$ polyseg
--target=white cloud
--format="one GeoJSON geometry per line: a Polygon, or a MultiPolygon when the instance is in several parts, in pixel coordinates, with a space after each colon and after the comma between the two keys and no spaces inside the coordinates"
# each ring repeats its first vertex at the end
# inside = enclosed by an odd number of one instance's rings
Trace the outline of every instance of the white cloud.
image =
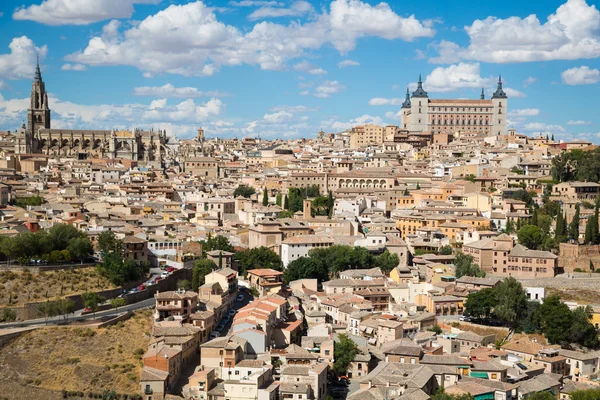
{"type": "Polygon", "coordinates": [[[288,17],[293,17],[302,16],[310,13],[314,11],[313,6],[306,1],[299,0],[292,3],[289,8],[285,8],[269,6],[264,6],[256,10],[249,15],[247,19],[254,20],[263,19],[267,18],[288,17]]]}
{"type": "Polygon", "coordinates": [[[535,108],[528,108],[526,109],[514,109],[510,111],[509,110],[508,116],[515,117],[530,117],[537,116],[540,114],[540,110],[535,108]]]}
{"type": "Polygon", "coordinates": [[[298,71],[305,72],[312,75],[320,75],[327,74],[327,71],[305,60],[302,61],[294,65],[294,70],[298,71]]]}
{"type": "Polygon", "coordinates": [[[529,123],[525,124],[524,129],[528,131],[532,131],[553,132],[566,132],[566,129],[560,125],[555,125],[547,124],[539,122],[532,122],[534,123],[529,123]]]}
{"type": "Polygon", "coordinates": [[[523,86],[526,87],[527,87],[535,82],[536,82],[536,78],[531,76],[530,76],[522,82],[523,86]]]}
{"type": "Polygon", "coordinates": [[[264,121],[270,123],[279,123],[283,122],[288,121],[293,117],[293,114],[289,112],[285,111],[279,111],[274,113],[268,114],[268,113],[263,116],[264,121]]]}
{"type": "Polygon", "coordinates": [[[451,65],[447,67],[437,67],[427,76],[423,84],[425,90],[433,92],[448,92],[465,88],[479,88],[491,86],[495,83],[495,78],[491,77],[487,78],[482,78],[480,74],[480,67],[479,63],[460,63],[455,65],[451,65]]]}
{"type": "Polygon", "coordinates": [[[156,74],[164,72],[189,76],[208,76],[214,74],[222,66],[233,66],[243,64],[257,65],[266,70],[280,70],[285,68],[288,61],[304,56],[306,52],[316,50],[327,44],[332,44],[341,54],[354,49],[357,39],[367,36],[407,40],[434,35],[434,30],[412,16],[404,18],[393,12],[387,4],[381,3],[375,7],[357,0],[335,0],[331,3],[329,12],[323,11],[304,23],[295,22],[285,25],[268,22],[257,23],[252,29],[246,32],[218,20],[213,9],[198,1],[180,5],[171,5],[115,36],[103,35],[91,38],[86,48],[67,56],[67,61],[91,65],[128,65],[138,68],[143,72],[156,74]]]}
{"type": "Polygon", "coordinates": [[[275,106],[271,107],[271,111],[277,112],[280,111],[286,111],[294,114],[319,111],[317,107],[310,107],[302,105],[291,106],[285,105],[281,105],[279,106],[275,106]]]}
{"type": "Polygon", "coordinates": [[[86,70],[86,66],[82,64],[67,64],[69,63],[62,65],[61,70],[72,71],[82,71],[86,70]]]}
{"type": "Polygon", "coordinates": [[[522,98],[526,97],[526,94],[518,90],[507,87],[502,88],[509,98],[522,98]]]}
{"type": "Polygon", "coordinates": [[[255,7],[276,6],[282,6],[286,3],[281,2],[264,0],[243,0],[241,1],[231,1],[230,0],[229,5],[237,7],[255,7]]]}
{"type": "Polygon", "coordinates": [[[134,87],[133,95],[140,96],[168,97],[183,98],[208,97],[224,97],[229,95],[227,93],[215,91],[205,92],[199,90],[193,87],[175,87],[169,83],[159,87],[155,86],[151,87],[152,86],[134,87]]]}
{"type": "Polygon", "coordinates": [[[9,45],[10,53],[6,54],[0,54],[0,79],[7,79],[11,80],[22,79],[33,79],[35,71],[36,59],[38,55],[43,60],[47,54],[47,46],[36,47],[32,40],[25,36],[20,36],[12,39],[9,45]]]}
{"type": "Polygon", "coordinates": [[[45,0],[39,5],[32,5],[28,7],[19,9],[12,15],[15,20],[30,20],[49,25],[85,25],[104,20],[116,18],[127,18],[131,17],[134,11],[133,4],[148,4],[157,3],[161,0],[45,0]]]}
{"type": "Polygon", "coordinates": [[[571,120],[566,123],[568,125],[579,126],[592,125],[591,121],[579,120],[571,120]]]}
{"type": "Polygon", "coordinates": [[[562,81],[566,84],[571,85],[575,85],[594,84],[600,82],[600,70],[596,69],[591,69],[587,66],[580,67],[576,67],[563,71],[561,74],[562,81]]]}
{"type": "Polygon", "coordinates": [[[351,66],[358,66],[361,64],[358,62],[353,60],[347,59],[338,63],[338,66],[339,68],[343,68],[351,66]]]}
{"type": "Polygon", "coordinates": [[[395,105],[400,105],[403,103],[404,99],[396,98],[384,98],[376,97],[378,98],[374,98],[370,99],[368,104],[372,106],[376,106],[395,105]]]}
{"type": "Polygon", "coordinates": [[[463,48],[452,42],[442,42],[438,50],[439,56],[429,60],[435,63],[445,63],[456,62],[460,59],[499,63],[525,62],[559,60],[590,59],[600,57],[600,39],[598,32],[600,25],[600,14],[595,5],[588,5],[585,0],[568,0],[549,16],[543,24],[534,13],[524,18],[515,16],[504,19],[491,16],[483,20],[475,20],[471,25],[464,28],[470,39],[469,47],[463,48]]]}
{"type": "Polygon", "coordinates": [[[325,81],[320,85],[316,87],[315,91],[314,96],[320,98],[327,98],[334,94],[341,92],[345,87],[345,86],[341,84],[337,81],[325,81]]]}
{"type": "Polygon", "coordinates": [[[349,121],[338,121],[334,120],[322,121],[320,125],[333,131],[338,132],[346,130],[356,126],[368,124],[382,125],[386,124],[381,117],[365,114],[349,121]]]}

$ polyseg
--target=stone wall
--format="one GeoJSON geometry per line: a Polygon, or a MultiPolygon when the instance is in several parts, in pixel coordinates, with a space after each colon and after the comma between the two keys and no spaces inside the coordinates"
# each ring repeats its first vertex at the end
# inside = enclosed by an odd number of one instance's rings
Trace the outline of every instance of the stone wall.
{"type": "Polygon", "coordinates": [[[600,245],[584,245],[565,243],[561,243],[559,246],[559,257],[558,264],[564,268],[564,272],[572,272],[577,268],[587,272],[590,270],[590,259],[594,265],[596,269],[600,269],[600,245]]]}

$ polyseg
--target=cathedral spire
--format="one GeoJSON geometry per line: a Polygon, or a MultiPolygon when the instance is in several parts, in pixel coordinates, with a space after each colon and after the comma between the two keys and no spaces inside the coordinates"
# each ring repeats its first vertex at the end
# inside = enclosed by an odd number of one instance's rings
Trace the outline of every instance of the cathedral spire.
{"type": "Polygon", "coordinates": [[[409,88],[407,86],[406,93],[406,94],[404,102],[402,104],[402,108],[409,108],[411,107],[411,103],[410,96],[409,88]]]}
{"type": "Polygon", "coordinates": [[[501,75],[500,75],[498,80],[497,89],[493,94],[492,99],[499,98],[507,98],[507,96],[505,92],[503,91],[502,86],[502,82],[501,75]]]}
{"type": "Polygon", "coordinates": [[[482,88],[480,99],[482,100],[486,99],[485,98],[484,88],[482,88]]]}
{"type": "Polygon", "coordinates": [[[37,55],[37,59],[35,77],[35,81],[38,82],[42,82],[42,78],[40,69],[39,60],[39,55],[37,55]]]}
{"type": "Polygon", "coordinates": [[[428,95],[426,91],[425,92],[422,86],[422,81],[421,74],[419,74],[419,77],[417,89],[413,92],[412,97],[428,97],[428,95]]]}

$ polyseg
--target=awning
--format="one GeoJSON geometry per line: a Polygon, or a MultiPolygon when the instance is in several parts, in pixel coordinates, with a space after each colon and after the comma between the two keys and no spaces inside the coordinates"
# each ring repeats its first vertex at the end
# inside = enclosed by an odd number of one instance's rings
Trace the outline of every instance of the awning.
{"type": "Polygon", "coordinates": [[[488,373],[486,372],[475,371],[471,371],[470,374],[471,377],[479,378],[488,379],[488,373]]]}
{"type": "Polygon", "coordinates": [[[377,339],[375,338],[370,338],[369,340],[368,338],[368,343],[372,345],[374,345],[376,343],[377,339]]]}
{"type": "Polygon", "coordinates": [[[372,334],[373,332],[373,328],[371,327],[367,327],[366,329],[366,333],[368,334],[372,334]]]}

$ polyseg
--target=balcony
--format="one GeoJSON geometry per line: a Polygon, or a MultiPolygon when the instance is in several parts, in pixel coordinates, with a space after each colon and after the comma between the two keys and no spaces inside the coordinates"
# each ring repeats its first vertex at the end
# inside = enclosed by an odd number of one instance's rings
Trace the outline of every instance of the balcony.
{"type": "Polygon", "coordinates": [[[153,390],[147,385],[145,388],[144,393],[146,395],[151,395],[153,394],[153,390]]]}

